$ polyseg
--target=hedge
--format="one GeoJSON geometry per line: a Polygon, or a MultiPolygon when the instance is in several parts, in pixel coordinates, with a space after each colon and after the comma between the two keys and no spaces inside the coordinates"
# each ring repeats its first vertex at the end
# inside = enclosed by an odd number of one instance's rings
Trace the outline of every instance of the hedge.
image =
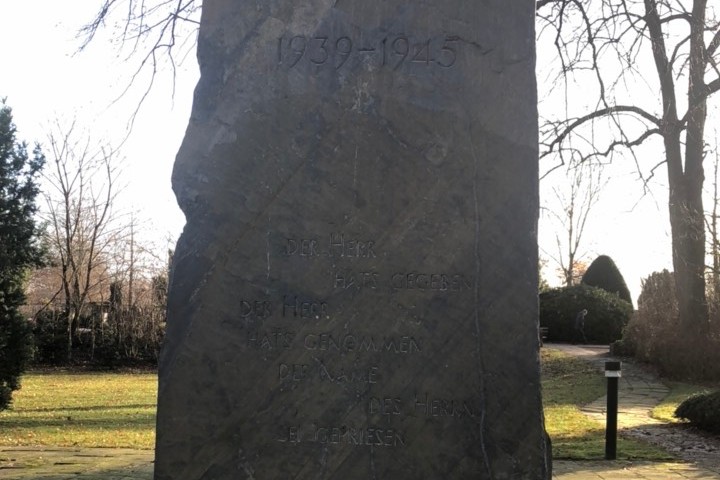
{"type": "Polygon", "coordinates": [[[586,309],[588,312],[585,318],[584,332],[589,343],[609,344],[621,338],[623,329],[628,322],[633,312],[632,305],[619,297],[602,289],[581,284],[576,286],[556,288],[540,294],[540,325],[548,328],[548,341],[555,342],[569,342],[575,340],[575,319],[579,311],[586,309]]]}

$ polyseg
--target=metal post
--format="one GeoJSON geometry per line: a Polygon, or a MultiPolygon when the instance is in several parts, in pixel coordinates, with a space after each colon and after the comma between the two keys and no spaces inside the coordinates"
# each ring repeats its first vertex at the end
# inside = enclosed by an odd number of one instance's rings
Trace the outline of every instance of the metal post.
{"type": "Polygon", "coordinates": [[[618,381],[621,376],[621,362],[616,361],[605,362],[605,375],[607,379],[607,398],[606,421],[606,433],[605,456],[605,460],[615,460],[617,449],[617,427],[618,405],[618,381]]]}

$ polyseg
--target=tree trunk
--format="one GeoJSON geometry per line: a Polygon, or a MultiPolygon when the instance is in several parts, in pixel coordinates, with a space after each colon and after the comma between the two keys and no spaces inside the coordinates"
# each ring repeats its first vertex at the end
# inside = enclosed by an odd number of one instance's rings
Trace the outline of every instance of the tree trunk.
{"type": "Polygon", "coordinates": [[[675,87],[672,68],[667,54],[662,24],[657,8],[658,0],[644,0],[646,11],[646,21],[653,48],[653,54],[660,85],[663,107],[662,128],[668,173],[669,191],[669,208],[676,289],[681,327],[684,331],[678,334],[698,339],[707,334],[709,318],[705,287],[705,230],[702,191],[704,176],[703,164],[704,132],[706,113],[705,85],[703,78],[705,65],[703,35],[706,1],[694,0],[693,7],[690,41],[688,96],[689,107],[686,115],[684,165],[681,135],[683,125],[678,115],[675,87]]]}
{"type": "Polygon", "coordinates": [[[706,298],[705,265],[705,237],[702,200],[701,195],[696,192],[688,192],[689,188],[674,188],[670,187],[670,203],[669,208],[672,234],[673,254],[673,265],[675,273],[676,291],[678,303],[681,328],[685,329],[685,334],[692,335],[696,334],[698,338],[707,335],[709,323],[709,316],[706,298]]]}
{"type": "Polygon", "coordinates": [[[72,328],[73,316],[69,314],[67,316],[68,325],[67,323],[67,361],[70,362],[72,361],[72,351],[73,347],[72,334],[72,328]]]}
{"type": "Polygon", "coordinates": [[[686,127],[684,185],[681,191],[684,195],[683,204],[686,216],[680,223],[684,228],[679,232],[681,243],[677,248],[679,254],[674,256],[676,272],[680,272],[679,304],[681,325],[688,330],[688,334],[698,340],[705,340],[709,331],[709,316],[706,295],[705,266],[705,235],[704,212],[702,194],[704,179],[704,130],[707,112],[706,101],[706,86],[704,79],[706,64],[704,39],[706,0],[694,0],[691,21],[688,94],[689,102],[686,127]]]}
{"type": "Polygon", "coordinates": [[[716,146],[716,153],[714,165],[713,198],[713,205],[709,231],[711,237],[710,241],[712,260],[712,295],[716,300],[720,291],[720,246],[718,242],[718,204],[719,200],[718,189],[718,168],[720,160],[717,150],[717,143],[716,146]]]}
{"type": "Polygon", "coordinates": [[[680,333],[698,338],[706,335],[709,321],[709,315],[706,297],[705,266],[705,234],[704,211],[702,197],[702,154],[693,156],[686,150],[684,173],[682,166],[682,144],[678,130],[664,133],[669,184],[669,208],[672,242],[672,254],[681,329],[685,331],[680,333]]]}

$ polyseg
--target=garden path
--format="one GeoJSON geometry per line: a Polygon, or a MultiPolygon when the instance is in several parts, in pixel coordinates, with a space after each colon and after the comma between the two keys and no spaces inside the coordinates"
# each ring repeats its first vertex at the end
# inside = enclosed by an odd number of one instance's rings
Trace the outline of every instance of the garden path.
{"type": "MultiPolygon", "coordinates": [[[[585,466],[590,466],[585,462],[558,462],[555,478],[565,480],[585,478],[592,480],[600,478],[645,479],[664,479],[689,478],[705,480],[714,479],[720,480],[720,438],[699,431],[688,425],[666,423],[651,417],[652,409],[659,404],[670,391],[655,375],[631,361],[623,358],[622,375],[619,385],[618,406],[618,430],[620,435],[643,440],[658,446],[688,463],[684,464],[665,464],[661,468],[664,473],[653,472],[662,464],[647,464],[648,470],[641,473],[636,472],[639,476],[618,476],[618,472],[610,473],[606,476],[594,476],[578,477],[561,474],[564,467],[579,463],[585,466]]],[[[545,347],[559,350],[597,365],[600,375],[604,368],[604,361],[621,359],[610,356],[608,345],[587,345],[545,344],[545,347]]],[[[604,425],[606,421],[606,407],[607,397],[603,396],[585,406],[581,410],[604,425]]],[[[631,468],[637,470],[638,466],[631,468]]]]}

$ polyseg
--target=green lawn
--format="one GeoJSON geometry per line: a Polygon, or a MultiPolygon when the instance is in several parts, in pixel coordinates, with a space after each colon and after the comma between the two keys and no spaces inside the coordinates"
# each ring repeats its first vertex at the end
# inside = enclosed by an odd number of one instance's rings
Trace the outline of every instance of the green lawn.
{"type": "Polygon", "coordinates": [[[652,416],[657,419],[671,423],[681,421],[674,417],[674,413],[679,404],[686,399],[696,394],[707,392],[712,390],[705,387],[678,382],[667,382],[671,390],[667,397],[656,407],[652,410],[652,416]]]}
{"type": "MultiPolygon", "coordinates": [[[[0,413],[0,446],[41,445],[93,447],[122,447],[152,449],[154,445],[157,375],[153,373],[29,373],[23,377],[21,390],[15,393],[13,408],[0,413]]],[[[542,349],[543,393],[547,428],[553,440],[554,458],[587,459],[602,459],[604,455],[604,426],[581,413],[578,407],[602,396],[605,390],[605,380],[602,374],[588,363],[551,349],[542,349]]],[[[664,460],[673,458],[662,451],[639,442],[620,438],[618,444],[618,456],[622,459],[664,460]]],[[[671,384],[671,395],[655,410],[654,415],[664,420],[672,420],[672,413],[679,402],[702,388],[683,384],[671,384]]]]}
{"type": "Polygon", "coordinates": [[[40,445],[95,447],[127,447],[145,449],[154,448],[157,375],[150,373],[135,374],[109,373],[31,373],[22,377],[22,389],[15,393],[12,409],[0,413],[0,446],[40,445]]]}

